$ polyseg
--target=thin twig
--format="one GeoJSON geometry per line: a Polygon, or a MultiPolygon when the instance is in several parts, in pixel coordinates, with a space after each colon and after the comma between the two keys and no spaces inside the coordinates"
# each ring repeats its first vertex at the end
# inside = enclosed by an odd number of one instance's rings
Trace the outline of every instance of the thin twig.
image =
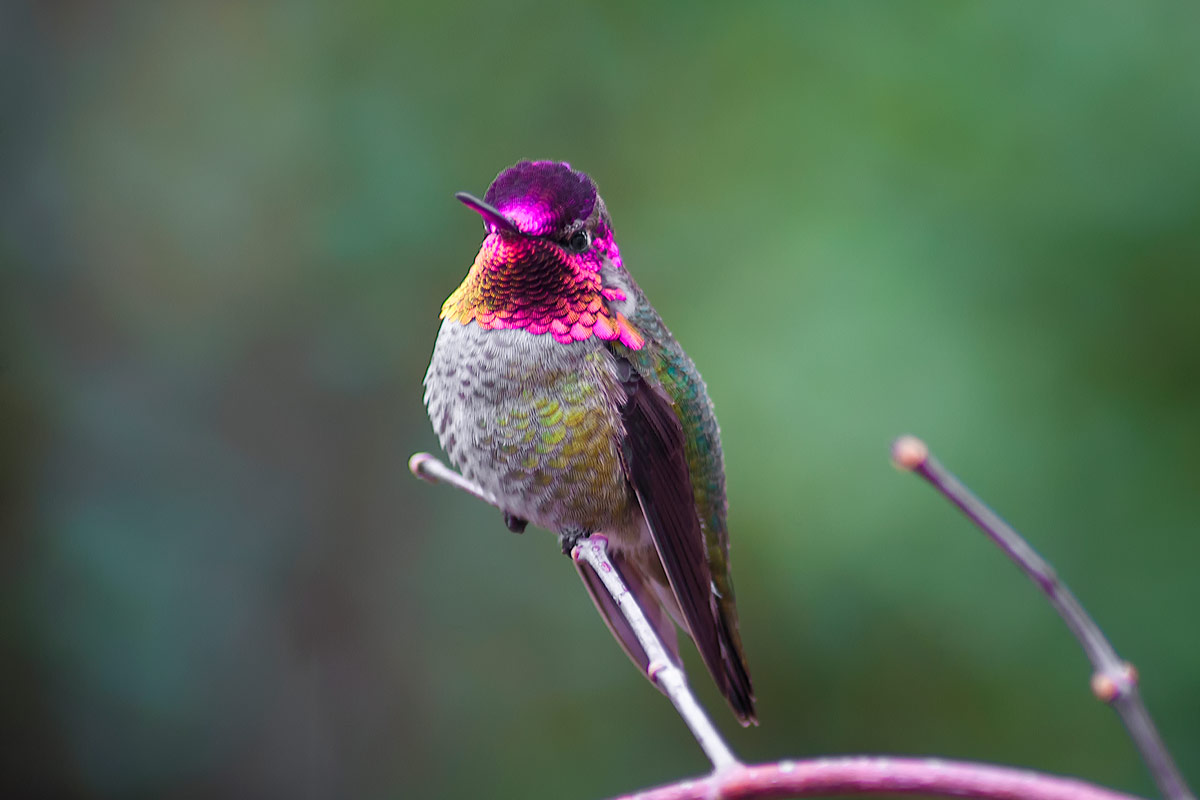
{"type": "Polygon", "coordinates": [[[477,498],[490,505],[499,508],[497,501],[489,492],[461,475],[430,454],[422,452],[414,454],[409,461],[410,471],[416,476],[431,483],[446,483],[477,498]]]}
{"type": "Polygon", "coordinates": [[[586,562],[601,580],[631,627],[649,660],[647,671],[650,676],[665,692],[712,763],[717,775],[740,764],[720,735],[688,687],[684,672],[674,664],[653,628],[646,618],[635,597],[628,590],[607,556],[607,538],[599,534],[594,534],[575,547],[571,554],[573,559],[586,562]]]}
{"type": "MultiPolygon", "coordinates": [[[[668,695],[715,766],[713,774],[625,796],[620,800],[695,800],[799,797],[853,794],[916,794],[979,798],[986,800],[1132,800],[1136,798],[1081,781],[1004,767],[929,759],[914,759],[861,756],[746,766],[737,761],[689,691],[681,670],[675,668],[631,593],[624,586],[607,557],[605,537],[593,536],[572,554],[587,561],[603,581],[649,655],[651,674],[668,695]]],[[[494,497],[426,452],[411,457],[409,467],[416,476],[433,483],[446,483],[499,508],[494,497]]],[[[911,458],[910,442],[898,440],[895,455],[898,464],[914,471],[931,460],[917,439],[923,453],[919,463],[911,458]]],[[[1120,681],[1113,681],[1111,690],[1093,679],[1097,694],[1112,690],[1111,703],[1122,690],[1120,681]]],[[[1171,800],[1188,800],[1186,786],[1182,795],[1165,794],[1171,800]]],[[[1146,725],[1154,732],[1148,716],[1138,700],[1146,725]]],[[[1128,683],[1133,680],[1129,672],[1118,673],[1128,683]]],[[[1046,566],[1040,575],[1053,575],[1046,566]]],[[[1112,680],[1098,671],[1097,676],[1112,680]]]]}
{"type": "MultiPolygon", "coordinates": [[[[586,562],[601,580],[627,621],[649,659],[647,670],[649,675],[665,692],[714,766],[715,775],[741,764],[726,744],[690,690],[683,671],[675,665],[632,594],[628,590],[607,555],[607,538],[595,533],[575,547],[571,553],[573,560],[586,562]]],[[[490,493],[462,476],[428,453],[418,453],[410,458],[409,466],[414,475],[433,483],[447,483],[499,509],[497,502],[490,493]]]]}
{"type": "Polygon", "coordinates": [[[1081,645],[1094,669],[1091,686],[1098,699],[1111,705],[1117,710],[1166,800],[1193,800],[1193,796],[1163,742],[1140,696],[1137,685],[1137,673],[1131,664],[1121,659],[1094,621],[1046,561],[1011,527],[941,465],[931,454],[923,441],[913,436],[902,436],[893,443],[892,459],[899,468],[916,472],[959,508],[1031,578],[1044,593],[1081,645]]]}
{"type": "Polygon", "coordinates": [[[1134,800],[1130,796],[1077,780],[1004,767],[929,759],[877,757],[846,757],[742,766],[701,778],[680,782],[621,797],[617,800],[692,800],[802,797],[856,794],[912,794],[978,798],[989,800],[1134,800]]]}

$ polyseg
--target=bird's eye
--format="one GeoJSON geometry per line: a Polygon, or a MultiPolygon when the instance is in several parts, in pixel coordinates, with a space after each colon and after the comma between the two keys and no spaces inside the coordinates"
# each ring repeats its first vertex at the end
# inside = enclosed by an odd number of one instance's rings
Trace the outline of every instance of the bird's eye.
{"type": "Polygon", "coordinates": [[[589,248],[591,243],[590,237],[585,230],[580,230],[573,234],[567,242],[568,249],[576,253],[581,253],[585,251],[589,248]]]}

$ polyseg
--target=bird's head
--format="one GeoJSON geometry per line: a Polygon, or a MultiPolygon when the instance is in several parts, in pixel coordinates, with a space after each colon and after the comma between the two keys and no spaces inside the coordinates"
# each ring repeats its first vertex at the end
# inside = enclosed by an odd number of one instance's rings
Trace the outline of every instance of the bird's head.
{"type": "Polygon", "coordinates": [[[586,173],[572,169],[568,163],[548,161],[523,161],[502,171],[491,184],[482,200],[463,191],[455,196],[483,217],[487,234],[484,245],[492,259],[550,261],[572,268],[598,271],[606,258],[620,267],[620,257],[612,236],[611,221],[594,182],[586,173]]]}
{"type": "Polygon", "coordinates": [[[594,335],[607,340],[618,339],[637,350],[643,340],[625,317],[607,305],[627,298],[621,288],[606,284],[600,273],[605,267],[622,268],[620,255],[612,233],[609,215],[591,177],[563,162],[523,161],[499,173],[482,200],[465,192],[455,196],[483,217],[486,235],[468,277],[443,307],[443,317],[464,322],[472,321],[486,328],[521,328],[536,334],[548,333],[561,342],[581,341],[594,335]]]}

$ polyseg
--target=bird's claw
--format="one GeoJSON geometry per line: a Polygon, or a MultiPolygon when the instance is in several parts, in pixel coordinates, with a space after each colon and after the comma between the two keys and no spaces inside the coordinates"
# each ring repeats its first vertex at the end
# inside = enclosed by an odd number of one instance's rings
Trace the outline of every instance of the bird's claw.
{"type": "Polygon", "coordinates": [[[559,533],[559,541],[564,555],[570,555],[572,551],[582,540],[587,538],[589,534],[585,532],[576,530],[564,531],[559,533]]]}

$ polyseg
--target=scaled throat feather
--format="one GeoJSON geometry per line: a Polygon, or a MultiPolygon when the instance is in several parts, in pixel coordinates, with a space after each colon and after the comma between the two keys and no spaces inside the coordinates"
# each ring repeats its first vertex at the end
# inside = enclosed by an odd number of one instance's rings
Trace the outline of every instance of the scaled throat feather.
{"type": "Polygon", "coordinates": [[[466,278],[443,304],[441,318],[465,324],[474,323],[485,329],[522,329],[536,335],[548,334],[561,343],[583,341],[593,336],[608,341],[618,340],[634,351],[640,349],[645,341],[624,315],[609,308],[609,301],[624,301],[626,296],[619,289],[602,285],[600,274],[586,258],[569,254],[556,244],[542,239],[511,236],[496,232],[487,236],[466,278]]]}

